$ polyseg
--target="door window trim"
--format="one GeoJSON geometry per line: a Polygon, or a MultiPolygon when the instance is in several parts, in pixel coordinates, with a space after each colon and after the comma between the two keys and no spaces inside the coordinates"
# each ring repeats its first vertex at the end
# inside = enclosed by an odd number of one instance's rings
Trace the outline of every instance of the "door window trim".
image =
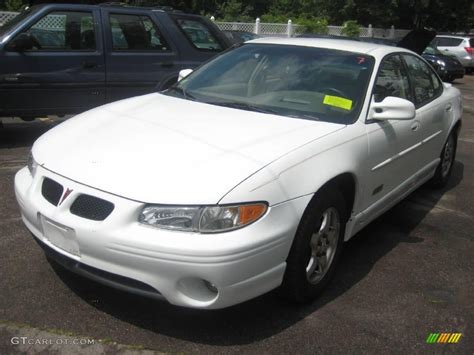
{"type": "Polygon", "coordinates": [[[132,12],[116,11],[115,10],[105,12],[107,29],[106,30],[110,48],[107,50],[112,54],[116,55],[121,53],[126,54],[139,54],[144,53],[156,55],[157,54],[171,54],[175,52],[175,50],[173,46],[173,42],[169,40],[165,34],[162,27],[160,26],[159,22],[155,20],[155,16],[151,16],[149,13],[141,12],[132,12]],[[113,42],[112,25],[110,20],[112,15],[124,15],[140,17],[146,17],[153,23],[155,27],[166,42],[168,49],[164,50],[141,49],[137,50],[131,49],[122,49],[118,50],[113,48],[113,42]]]}
{"type": "Polygon", "coordinates": [[[96,53],[100,52],[101,47],[100,40],[98,41],[100,34],[99,32],[100,28],[100,24],[98,27],[97,22],[96,11],[89,9],[85,10],[67,9],[52,9],[39,18],[35,22],[28,26],[22,29],[6,43],[5,48],[6,51],[12,53],[18,53],[17,51],[10,49],[10,44],[20,35],[28,31],[41,20],[46,17],[52,13],[57,12],[64,12],[85,13],[90,14],[92,18],[92,23],[94,31],[95,41],[95,49],[47,49],[25,50],[24,53],[78,53],[76,52],[85,53],[96,53]]]}
{"type": "Polygon", "coordinates": [[[442,81],[439,76],[434,69],[424,58],[405,52],[401,54],[401,59],[406,69],[410,85],[412,89],[412,93],[414,101],[415,108],[418,109],[432,102],[442,96],[444,89],[444,85],[442,81]],[[440,89],[438,94],[432,97],[432,98],[421,103],[416,103],[415,89],[415,85],[413,84],[413,80],[409,70],[409,68],[404,57],[405,55],[413,57],[418,59],[422,61],[435,76],[438,81],[440,85],[440,89]]]}
{"type": "Polygon", "coordinates": [[[220,53],[229,47],[222,39],[214,28],[208,24],[202,19],[199,17],[190,16],[179,14],[170,15],[175,25],[179,30],[184,37],[192,48],[198,51],[212,53],[220,53]],[[195,45],[189,36],[178,22],[179,19],[187,20],[192,20],[200,23],[207,28],[217,41],[221,48],[217,49],[201,48],[195,45]]]}

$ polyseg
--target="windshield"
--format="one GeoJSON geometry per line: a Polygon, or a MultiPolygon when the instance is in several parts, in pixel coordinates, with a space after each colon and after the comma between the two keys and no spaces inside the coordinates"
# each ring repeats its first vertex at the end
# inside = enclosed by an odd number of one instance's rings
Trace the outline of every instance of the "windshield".
{"type": "Polygon", "coordinates": [[[206,64],[166,92],[166,94],[216,105],[305,119],[327,121],[344,124],[353,123],[357,118],[361,109],[374,63],[373,57],[357,53],[312,47],[266,44],[246,44],[225,53],[206,64]]]}
{"type": "Polygon", "coordinates": [[[442,55],[443,53],[435,47],[433,46],[429,46],[424,50],[423,54],[434,55],[442,55]]]}
{"type": "Polygon", "coordinates": [[[14,27],[24,19],[29,16],[32,12],[32,8],[28,8],[1,26],[0,27],[0,36],[1,36],[6,33],[11,29],[14,27]]]}

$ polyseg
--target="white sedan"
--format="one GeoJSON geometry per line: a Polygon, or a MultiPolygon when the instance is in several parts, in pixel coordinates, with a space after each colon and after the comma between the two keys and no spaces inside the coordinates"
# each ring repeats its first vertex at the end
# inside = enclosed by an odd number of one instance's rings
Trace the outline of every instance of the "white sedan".
{"type": "Polygon", "coordinates": [[[327,284],[334,273],[344,242],[421,185],[429,181],[434,187],[446,184],[453,166],[462,110],[460,91],[448,84],[443,84],[433,69],[417,54],[405,49],[346,40],[302,39],[260,39],[249,42],[224,53],[187,76],[169,90],[112,103],[81,114],[52,129],[35,142],[27,167],[18,172],[15,179],[15,190],[24,223],[47,255],[71,270],[105,284],[186,307],[213,309],[227,307],[255,297],[278,287],[291,300],[303,302],[313,299],[327,284]]]}

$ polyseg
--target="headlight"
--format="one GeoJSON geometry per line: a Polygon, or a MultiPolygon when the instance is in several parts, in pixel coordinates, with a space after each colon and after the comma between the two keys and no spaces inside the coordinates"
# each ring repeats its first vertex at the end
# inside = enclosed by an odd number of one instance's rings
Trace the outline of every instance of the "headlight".
{"type": "Polygon", "coordinates": [[[164,229],[205,233],[213,233],[229,231],[240,228],[256,221],[264,215],[268,208],[266,203],[248,203],[228,206],[204,206],[200,207],[186,206],[160,206],[156,205],[146,206],[142,211],[139,217],[139,222],[148,225],[164,229]]]}
{"type": "Polygon", "coordinates": [[[446,65],[444,61],[439,59],[436,61],[437,64],[443,67],[446,65]]]}
{"type": "Polygon", "coordinates": [[[27,163],[28,171],[29,169],[31,176],[32,174],[33,178],[36,172],[37,164],[33,157],[31,150],[28,156],[27,163]]]}

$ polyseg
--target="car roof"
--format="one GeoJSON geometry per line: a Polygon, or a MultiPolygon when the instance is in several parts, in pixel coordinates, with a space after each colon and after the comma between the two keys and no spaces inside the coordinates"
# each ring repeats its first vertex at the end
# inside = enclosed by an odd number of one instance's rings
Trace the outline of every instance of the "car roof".
{"type": "Polygon", "coordinates": [[[384,55],[393,52],[407,52],[412,53],[408,49],[401,48],[378,43],[367,42],[363,42],[355,40],[326,38],[276,38],[266,37],[264,38],[260,38],[249,41],[246,43],[261,44],[270,44],[291,45],[321,48],[325,48],[337,50],[357,52],[358,53],[378,55],[384,55]]]}
{"type": "Polygon", "coordinates": [[[473,36],[465,35],[437,35],[436,37],[450,38],[463,39],[470,38],[473,36]]]}
{"type": "Polygon", "coordinates": [[[118,2],[105,2],[99,3],[78,2],[74,3],[65,1],[53,2],[44,2],[33,2],[32,7],[38,8],[59,6],[64,7],[69,7],[77,9],[82,8],[98,7],[107,8],[127,9],[134,10],[138,9],[141,10],[155,11],[188,15],[192,15],[176,9],[170,6],[136,6],[118,2]]]}

